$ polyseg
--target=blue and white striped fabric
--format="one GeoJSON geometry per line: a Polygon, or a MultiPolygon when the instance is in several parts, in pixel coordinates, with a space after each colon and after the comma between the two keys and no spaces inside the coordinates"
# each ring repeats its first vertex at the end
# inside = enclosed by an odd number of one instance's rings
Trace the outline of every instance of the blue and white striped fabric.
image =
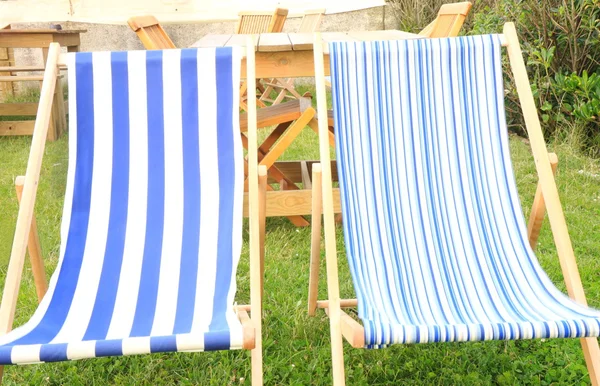
{"type": "Polygon", "coordinates": [[[233,310],[236,270],[242,243],[243,155],[239,132],[239,89],[241,53],[230,48],[153,51],[109,52],[69,54],[69,72],[70,128],[69,165],[61,234],[60,258],[47,293],[30,321],[0,339],[0,364],[47,362],[105,356],[177,351],[194,351],[242,348],[242,327],[233,310]]]}
{"type": "Polygon", "coordinates": [[[347,255],[358,300],[359,316],[363,320],[367,347],[376,348],[395,343],[413,343],[537,338],[598,336],[600,329],[600,312],[577,304],[557,289],[543,271],[529,245],[511,164],[505,118],[500,38],[493,35],[443,39],[373,42],[334,42],[329,45],[337,154],[347,255]]]}

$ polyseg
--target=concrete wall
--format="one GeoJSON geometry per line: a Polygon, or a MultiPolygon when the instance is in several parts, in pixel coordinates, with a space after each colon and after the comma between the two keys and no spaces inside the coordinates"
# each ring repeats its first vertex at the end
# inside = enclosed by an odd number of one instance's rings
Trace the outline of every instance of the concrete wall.
{"type": "MultiPolygon", "coordinates": [[[[135,50],[144,48],[134,32],[126,25],[113,25],[67,22],[61,24],[63,29],[82,29],[88,32],[81,34],[81,51],[135,50]]],[[[320,31],[350,31],[394,29],[398,24],[393,17],[393,12],[386,6],[343,13],[326,15],[323,19],[320,31]]],[[[188,47],[207,34],[222,34],[233,33],[236,21],[191,24],[180,24],[164,25],[165,29],[177,47],[188,47]]],[[[15,49],[15,60],[18,65],[42,65],[41,49],[15,49]]],[[[298,29],[301,19],[297,17],[286,20],[284,32],[292,32],[298,29]]],[[[12,28],[49,28],[47,23],[18,23],[12,25],[12,28]]],[[[29,85],[22,85],[18,88],[26,87],[29,85]]]]}

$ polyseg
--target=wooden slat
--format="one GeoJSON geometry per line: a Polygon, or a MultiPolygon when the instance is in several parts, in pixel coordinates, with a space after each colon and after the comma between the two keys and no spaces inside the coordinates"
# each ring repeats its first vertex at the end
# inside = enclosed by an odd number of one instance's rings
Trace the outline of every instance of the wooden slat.
{"type": "Polygon", "coordinates": [[[454,3],[445,4],[441,6],[438,14],[441,15],[454,14],[458,14],[466,16],[471,8],[473,4],[470,2],[460,2],[454,3]]]}
{"type": "Polygon", "coordinates": [[[67,30],[45,29],[0,29],[0,35],[23,34],[29,35],[46,34],[50,33],[51,34],[78,34],[87,32],[87,30],[67,30]]]}
{"type": "Polygon", "coordinates": [[[28,81],[42,81],[43,79],[43,75],[21,75],[17,76],[0,76],[0,82],[9,82],[28,81]]]}
{"type": "Polygon", "coordinates": [[[0,66],[0,72],[23,72],[40,71],[44,71],[46,67],[40,66],[0,66]]]}
{"type": "Polygon", "coordinates": [[[323,42],[338,41],[354,41],[359,40],[349,36],[347,32],[327,32],[321,34],[323,42]]]}
{"type": "Polygon", "coordinates": [[[265,33],[260,35],[258,42],[258,52],[271,52],[288,51],[292,49],[292,45],[287,33],[265,33]]]}
{"type": "MultiPolygon", "coordinates": [[[[258,52],[256,55],[256,74],[257,78],[267,78],[312,77],[315,73],[313,56],[311,51],[287,51],[283,52],[258,52]]],[[[326,67],[324,69],[327,75],[329,75],[329,58],[327,55],[325,58],[326,67]]],[[[242,61],[242,71],[245,71],[245,61],[242,61]]]]}
{"type": "Polygon", "coordinates": [[[312,35],[305,33],[288,33],[288,37],[292,45],[292,49],[295,51],[299,51],[312,50],[313,48],[313,42],[312,35]]]}
{"type": "Polygon", "coordinates": [[[258,42],[259,38],[259,34],[253,35],[247,35],[235,34],[230,36],[230,37],[224,46],[229,47],[245,46],[245,42],[247,41],[248,36],[252,36],[255,45],[255,47],[258,42]]]}
{"type": "MultiPolygon", "coordinates": [[[[263,108],[257,110],[258,128],[273,126],[281,123],[294,121],[299,118],[304,111],[311,106],[310,99],[306,98],[299,99],[263,108]]],[[[240,128],[242,132],[247,132],[247,113],[240,113],[240,128]]]]}
{"type": "MultiPolygon", "coordinates": [[[[348,38],[360,41],[389,40],[400,40],[417,39],[422,37],[417,34],[414,34],[401,31],[392,30],[388,31],[351,31],[347,33],[348,38]]],[[[326,35],[324,33],[324,38],[326,35]]]]}
{"type": "Polygon", "coordinates": [[[38,103],[34,102],[29,102],[25,103],[0,103],[0,116],[17,116],[21,115],[30,116],[35,116],[37,113],[38,103]]]}
{"type": "MultiPolygon", "coordinates": [[[[279,161],[275,162],[274,166],[278,168],[285,176],[289,178],[291,182],[296,183],[302,183],[302,167],[301,163],[306,162],[309,174],[313,175],[312,174],[312,168],[313,164],[320,162],[312,159],[307,161],[279,161]]],[[[337,168],[336,161],[332,159],[331,163],[332,177],[333,181],[338,181],[337,168]]],[[[271,183],[278,183],[279,181],[270,178],[268,182],[271,183]]]]}
{"type": "Polygon", "coordinates": [[[0,136],[5,136],[28,135],[32,135],[34,130],[35,121],[0,121],[0,136]]]}
{"type": "MultiPolygon", "coordinates": [[[[295,216],[310,215],[312,212],[312,191],[308,189],[301,190],[271,191],[266,192],[266,217],[272,217],[295,216]]],[[[338,187],[333,190],[333,203],[334,213],[341,213],[340,193],[338,187]]],[[[244,217],[248,217],[248,192],[244,193],[244,204],[243,209],[244,217]]]]}
{"type": "MultiPolygon", "coordinates": [[[[310,33],[282,33],[269,35],[287,35],[289,43],[279,36],[273,37],[268,37],[262,41],[255,37],[255,43],[258,42],[260,46],[269,45],[269,48],[259,48],[258,52],[273,52],[294,50],[295,51],[305,51],[313,49],[313,35],[310,33]],[[274,51],[277,46],[281,47],[278,51],[274,51]]],[[[395,30],[387,30],[385,31],[363,31],[341,32],[330,32],[322,33],[323,41],[344,41],[367,40],[396,39],[414,39],[423,37],[416,34],[395,30]]],[[[194,43],[191,47],[209,47],[232,46],[243,46],[245,41],[244,35],[226,34],[222,35],[218,34],[209,34],[194,43]]]]}
{"type": "Polygon", "coordinates": [[[139,29],[154,26],[159,24],[158,20],[154,16],[150,15],[139,16],[131,17],[127,22],[128,24],[134,32],[137,32],[139,29]]]}
{"type": "Polygon", "coordinates": [[[209,34],[194,43],[191,47],[207,48],[214,47],[222,47],[226,45],[229,40],[234,34],[209,34]]]}

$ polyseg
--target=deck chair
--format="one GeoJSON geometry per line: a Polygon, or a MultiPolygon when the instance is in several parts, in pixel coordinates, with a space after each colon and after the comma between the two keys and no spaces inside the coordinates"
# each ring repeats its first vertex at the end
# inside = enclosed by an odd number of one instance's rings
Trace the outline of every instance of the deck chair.
{"type": "Polygon", "coordinates": [[[420,30],[419,35],[430,38],[454,37],[458,35],[463,24],[472,6],[472,2],[461,2],[459,3],[455,3],[445,4],[441,6],[437,16],[432,22],[421,31],[420,30]]]}
{"type": "Polygon", "coordinates": [[[379,348],[394,344],[570,337],[580,338],[593,385],[600,381],[600,358],[597,337],[600,332],[600,311],[588,308],[564,217],[514,25],[507,22],[503,35],[373,42],[333,42],[327,47],[331,71],[337,162],[347,256],[357,299],[340,300],[339,291],[324,78],[323,46],[317,35],[314,48],[319,120],[322,191],[313,191],[318,205],[322,196],[327,267],[328,300],[318,306],[327,309],[330,320],[334,385],[344,385],[342,335],[355,347],[379,348]],[[570,299],[557,289],[542,269],[529,244],[511,164],[505,115],[501,52],[505,44],[521,104],[544,199],[570,299]],[[357,305],[360,323],[340,309],[345,305],[357,305]]]}
{"type": "Polygon", "coordinates": [[[274,12],[268,11],[263,12],[259,11],[247,11],[239,12],[239,17],[235,32],[237,34],[249,34],[272,33],[276,33],[281,32],[288,15],[288,9],[280,8],[276,8],[274,12]]]}
{"type": "MultiPolygon", "coordinates": [[[[300,190],[296,183],[301,182],[306,185],[306,175],[301,181],[289,177],[290,170],[281,171],[276,162],[280,155],[285,151],[307,123],[317,132],[317,124],[314,118],[315,112],[312,108],[309,100],[305,97],[273,106],[263,106],[257,113],[257,128],[260,129],[276,125],[277,127],[265,140],[259,147],[259,162],[268,168],[269,182],[279,184],[282,190],[300,190]]],[[[307,226],[311,224],[301,215],[311,214],[304,211],[299,211],[286,206],[286,210],[290,213],[301,213],[286,216],[296,226],[307,226]]],[[[248,113],[240,113],[240,125],[242,142],[245,148],[248,149],[248,139],[246,135],[248,127],[248,113]]],[[[176,48],[167,45],[163,45],[156,35],[148,36],[146,47],[176,48]]],[[[248,214],[248,201],[244,200],[244,214],[248,214]]],[[[280,201],[279,197],[271,195],[272,200],[280,201]]],[[[269,213],[284,213],[285,216],[285,211],[278,211],[269,211],[269,213]]],[[[248,176],[247,163],[245,161],[245,175],[248,176]]],[[[266,184],[267,190],[274,190],[271,185],[266,184]]],[[[243,109],[248,109],[244,100],[243,109]]],[[[245,190],[249,188],[246,183],[245,190]]],[[[308,174],[308,167],[305,167],[308,174]]]]}
{"type": "MultiPolygon", "coordinates": [[[[281,32],[287,18],[288,13],[288,9],[280,8],[276,8],[274,12],[266,11],[243,11],[238,14],[239,17],[235,32],[237,34],[249,34],[272,33],[276,33],[281,32]]],[[[257,102],[260,108],[266,106],[259,96],[265,92],[265,88],[259,79],[256,83],[256,89],[259,94],[257,102]]],[[[247,83],[242,83],[241,88],[241,92],[242,98],[241,103],[242,109],[246,110],[247,83]]]]}
{"type": "Polygon", "coordinates": [[[251,349],[253,384],[262,384],[260,246],[261,230],[256,143],[256,105],[249,104],[248,147],[251,305],[234,306],[236,271],[242,247],[242,211],[244,176],[244,157],[239,134],[239,88],[242,55],[246,55],[248,81],[253,86],[255,66],[253,42],[249,38],[246,50],[229,48],[59,54],[61,48],[55,43],[50,47],[29,161],[25,177],[13,245],[0,310],[0,365],[22,364],[161,352],[186,352],[237,349],[251,349]],[[70,115],[69,162],[58,265],[40,305],[29,321],[11,332],[27,244],[32,245],[30,235],[34,206],[58,65],[68,66],[70,115]]]}
{"type": "Polygon", "coordinates": [[[139,16],[133,17],[128,20],[128,24],[133,31],[137,34],[145,48],[149,50],[166,49],[177,48],[154,16],[147,15],[145,16],[139,16]]]}
{"type": "MultiPolygon", "coordinates": [[[[295,90],[294,83],[294,79],[274,78],[264,82],[265,89],[260,98],[261,101],[265,102],[269,102],[274,105],[278,104],[287,99],[297,99],[302,96],[295,90]],[[270,98],[273,91],[277,94],[274,98],[270,98]]],[[[323,17],[325,13],[325,9],[306,10],[305,12],[297,32],[300,33],[312,33],[318,31],[323,17]]]]}

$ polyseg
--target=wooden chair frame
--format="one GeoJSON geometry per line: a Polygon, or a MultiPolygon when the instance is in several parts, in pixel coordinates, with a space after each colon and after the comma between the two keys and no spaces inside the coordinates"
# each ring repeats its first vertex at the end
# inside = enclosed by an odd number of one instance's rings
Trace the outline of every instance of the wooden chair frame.
{"type": "Polygon", "coordinates": [[[437,16],[434,20],[419,33],[419,35],[431,38],[450,37],[458,36],[462,26],[472,6],[472,2],[462,2],[456,3],[445,4],[441,6],[437,16]]]}
{"type": "MultiPolygon", "coordinates": [[[[274,12],[268,11],[243,11],[238,13],[239,18],[235,30],[235,34],[248,34],[271,33],[276,33],[281,32],[287,18],[288,10],[283,8],[276,8],[274,12]]],[[[241,103],[241,108],[246,111],[247,91],[249,88],[246,82],[243,82],[240,89],[241,103]]],[[[262,95],[265,91],[264,87],[257,79],[255,90],[259,91],[262,95]]],[[[266,106],[260,97],[257,102],[260,107],[266,106]]]]}
{"type": "MultiPolygon", "coordinates": [[[[37,295],[40,303],[48,287],[34,213],[34,208],[47,134],[49,128],[59,66],[66,66],[66,56],[60,54],[60,47],[58,43],[51,43],[49,50],[48,61],[45,69],[37,117],[25,176],[18,176],[15,182],[18,199],[20,203],[10,259],[0,306],[0,335],[6,334],[12,330],[26,252],[29,252],[37,295]]],[[[249,220],[250,268],[250,305],[235,305],[235,310],[242,325],[244,337],[243,348],[251,351],[252,385],[259,385],[263,384],[262,361],[262,294],[264,262],[266,178],[266,166],[258,166],[256,102],[251,99],[248,104],[247,123],[247,140],[249,144],[247,163],[249,192],[247,196],[247,215],[249,220]]],[[[253,39],[248,38],[245,52],[246,78],[250,86],[255,86],[255,51],[253,39]]],[[[3,366],[0,366],[0,383],[3,375],[3,366]]]]}
{"type": "Polygon", "coordinates": [[[166,49],[177,48],[170,38],[164,30],[157,19],[151,15],[146,15],[142,16],[131,17],[127,22],[130,27],[138,36],[145,48],[149,50],[166,49]]]}
{"type": "Polygon", "coordinates": [[[235,32],[237,34],[251,34],[281,32],[288,15],[288,10],[283,8],[276,8],[275,11],[245,11],[237,13],[239,17],[235,32]]]}
{"type": "MultiPolygon", "coordinates": [[[[354,347],[364,347],[364,326],[343,311],[341,307],[356,307],[357,299],[340,299],[334,217],[335,207],[328,139],[330,133],[327,122],[327,114],[324,63],[324,48],[320,34],[316,34],[314,44],[314,57],[318,110],[320,158],[322,165],[313,165],[313,226],[311,254],[311,277],[309,287],[309,313],[313,314],[316,308],[324,308],[329,316],[331,340],[333,381],[334,385],[345,385],[342,336],[354,347]],[[318,284],[318,261],[320,253],[320,207],[323,207],[325,248],[327,275],[328,301],[316,302],[316,291],[318,284]]],[[[587,305],[582,283],[580,277],[553,173],[557,163],[556,155],[548,154],[514,23],[505,23],[503,31],[503,44],[506,48],[520,101],[539,179],[538,187],[528,227],[530,243],[535,244],[544,215],[544,207],[547,212],[568,294],[574,300],[581,304],[587,305]]],[[[600,385],[600,349],[596,337],[580,339],[588,371],[593,385],[600,385]]]]}
{"type": "MultiPolygon", "coordinates": [[[[290,78],[274,78],[266,81],[264,84],[266,86],[264,91],[260,97],[260,100],[264,102],[269,102],[274,105],[280,103],[286,99],[297,99],[301,97],[299,93],[295,89],[294,84],[294,80],[290,78]],[[270,96],[273,91],[277,92],[277,96],[272,100],[270,96]]],[[[299,33],[312,33],[317,31],[326,11],[325,9],[305,10],[298,32],[299,33]]]]}

